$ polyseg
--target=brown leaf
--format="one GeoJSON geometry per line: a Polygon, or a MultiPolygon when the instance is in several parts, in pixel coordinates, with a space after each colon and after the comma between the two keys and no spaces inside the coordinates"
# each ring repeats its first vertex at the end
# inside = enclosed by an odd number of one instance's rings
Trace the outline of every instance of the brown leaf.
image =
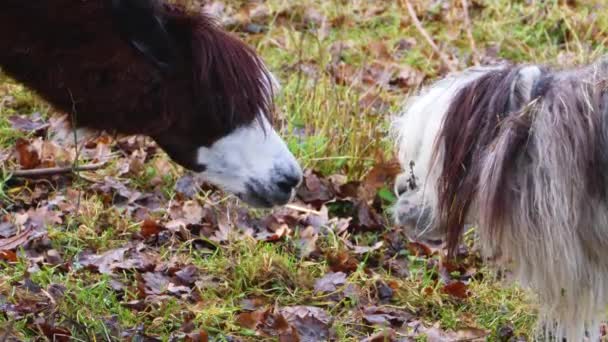
{"type": "Polygon", "coordinates": [[[14,251],[8,250],[0,250],[0,261],[15,262],[18,260],[17,255],[14,251]]]}
{"type": "Polygon", "coordinates": [[[245,310],[253,311],[257,310],[266,304],[265,300],[263,298],[259,297],[255,297],[253,298],[249,298],[243,299],[240,303],[241,308],[245,310]]]}
{"type": "Polygon", "coordinates": [[[346,251],[337,252],[331,253],[327,255],[327,259],[330,269],[334,272],[341,272],[350,273],[356,271],[359,263],[357,259],[352,256],[346,251]]]}
{"type": "Polygon", "coordinates": [[[407,247],[410,252],[411,253],[417,256],[423,256],[428,257],[432,255],[433,253],[432,249],[427,245],[421,242],[417,242],[413,241],[409,242],[407,247]]]}
{"type": "Polygon", "coordinates": [[[377,325],[397,327],[401,327],[405,323],[409,321],[415,317],[412,313],[406,311],[385,307],[372,306],[364,309],[363,312],[363,318],[366,323],[372,325],[377,325]]]}
{"type": "Polygon", "coordinates": [[[62,264],[64,262],[63,259],[57,250],[53,249],[51,249],[46,252],[46,262],[51,265],[55,265],[54,266],[62,264]]]}
{"type": "Polygon", "coordinates": [[[208,333],[204,330],[200,330],[199,332],[187,334],[185,337],[185,341],[188,342],[208,342],[209,338],[208,333]]]}
{"type": "Polygon", "coordinates": [[[113,271],[118,269],[123,270],[136,270],[142,272],[154,269],[156,260],[156,256],[148,253],[143,253],[132,247],[124,247],[121,248],[110,250],[100,255],[89,252],[82,253],[79,258],[79,263],[83,266],[103,274],[111,274],[113,271]]]}
{"type": "Polygon", "coordinates": [[[198,185],[194,177],[190,174],[185,174],[176,181],[175,187],[175,191],[185,197],[190,199],[194,197],[198,191],[198,185]]]}
{"type": "Polygon", "coordinates": [[[297,193],[298,197],[306,204],[311,204],[319,209],[322,204],[332,199],[335,195],[332,190],[331,185],[327,179],[323,179],[320,175],[311,170],[305,170],[303,185],[298,188],[297,193]]]}
{"type": "Polygon", "coordinates": [[[294,306],[292,307],[285,307],[280,310],[280,313],[285,317],[286,321],[296,329],[299,340],[308,342],[329,340],[330,334],[330,328],[333,322],[332,317],[324,310],[318,307],[306,306],[294,306]]]}
{"type": "Polygon", "coordinates": [[[344,272],[330,272],[321,278],[316,281],[314,287],[315,292],[322,293],[330,293],[336,291],[340,287],[346,284],[346,280],[347,276],[344,272]]]}
{"type": "Polygon", "coordinates": [[[379,189],[392,183],[397,175],[401,172],[401,167],[397,160],[391,160],[393,161],[379,163],[375,165],[366,175],[363,179],[359,194],[363,199],[370,200],[374,197],[379,189]]]}
{"type": "Polygon", "coordinates": [[[253,312],[249,312],[241,313],[236,317],[236,323],[240,326],[253,330],[255,330],[263,321],[268,313],[268,309],[261,309],[253,312]]]}
{"type": "Polygon", "coordinates": [[[205,210],[197,202],[193,200],[189,200],[180,205],[179,204],[170,208],[170,215],[173,220],[181,220],[187,224],[196,224],[200,223],[205,215],[205,210]]]}
{"type": "Polygon", "coordinates": [[[457,330],[455,334],[457,341],[473,341],[477,340],[480,341],[484,341],[486,336],[489,335],[490,332],[486,330],[472,327],[467,327],[457,330]]]}
{"type": "Polygon", "coordinates": [[[98,191],[104,194],[110,194],[117,195],[125,199],[128,203],[132,203],[141,198],[143,194],[138,191],[129,188],[124,184],[118,180],[114,178],[110,177],[105,177],[102,183],[96,184],[91,187],[92,190],[98,191]]]}
{"type": "Polygon", "coordinates": [[[447,284],[443,286],[442,291],[443,292],[457,298],[464,299],[468,298],[469,294],[468,292],[468,288],[466,284],[460,281],[454,281],[453,283],[447,284]]]}
{"type": "Polygon", "coordinates": [[[476,341],[480,342],[485,341],[485,338],[490,332],[477,328],[464,328],[457,331],[447,331],[440,328],[438,323],[430,327],[425,326],[419,322],[412,322],[407,325],[412,326],[417,333],[411,337],[422,335],[424,335],[428,341],[476,341]]]}
{"type": "Polygon", "coordinates": [[[373,246],[361,246],[355,245],[357,246],[352,246],[354,250],[354,253],[359,254],[363,254],[367,253],[380,249],[383,245],[383,241],[378,241],[380,242],[376,242],[373,246]]]}
{"type": "Polygon", "coordinates": [[[383,330],[378,332],[366,338],[361,340],[361,342],[389,342],[398,341],[396,338],[396,332],[392,329],[385,329],[383,330]]]}
{"type": "Polygon", "coordinates": [[[140,275],[143,281],[145,293],[147,295],[160,295],[164,293],[168,290],[170,282],[169,278],[157,272],[147,272],[140,275]]]}
{"type": "Polygon", "coordinates": [[[382,217],[366,202],[359,199],[356,203],[356,213],[357,223],[360,227],[359,228],[370,231],[374,231],[382,229],[384,226],[382,217]]]}
{"type": "Polygon", "coordinates": [[[175,276],[182,284],[189,285],[193,285],[198,278],[199,274],[199,271],[197,267],[193,265],[189,265],[176,272],[175,271],[175,276]]]}
{"type": "Polygon", "coordinates": [[[71,340],[71,334],[68,329],[50,324],[43,318],[38,318],[33,324],[40,329],[44,334],[48,338],[52,341],[56,341],[61,342],[65,341],[66,342],[71,340]]]}
{"type": "Polygon", "coordinates": [[[49,123],[44,122],[41,118],[39,113],[35,113],[39,115],[20,116],[14,115],[8,117],[8,121],[10,122],[13,129],[20,130],[26,132],[30,132],[30,133],[39,131],[49,127],[49,123]]]}
{"type": "Polygon", "coordinates": [[[18,138],[15,144],[15,147],[18,154],[18,159],[19,163],[23,169],[31,169],[35,168],[40,165],[40,158],[37,151],[33,148],[28,141],[22,138],[18,138]]]}
{"type": "Polygon", "coordinates": [[[148,238],[152,236],[157,234],[165,228],[159,224],[154,220],[150,219],[147,219],[142,223],[140,232],[143,237],[147,239],[148,238]]]}
{"type": "Polygon", "coordinates": [[[36,232],[32,229],[26,229],[18,234],[12,237],[4,239],[0,239],[0,250],[6,251],[15,249],[29,241],[34,234],[36,232]]]}
{"type": "MultiPolygon", "coordinates": [[[[0,238],[7,238],[13,235],[17,232],[17,228],[16,227],[12,222],[8,221],[2,221],[4,222],[0,222],[0,238]]],[[[6,216],[5,219],[7,219],[6,216]]]]}

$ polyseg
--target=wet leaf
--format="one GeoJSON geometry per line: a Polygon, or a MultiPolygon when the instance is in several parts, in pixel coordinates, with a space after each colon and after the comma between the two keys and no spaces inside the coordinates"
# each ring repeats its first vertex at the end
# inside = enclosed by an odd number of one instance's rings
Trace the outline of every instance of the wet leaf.
{"type": "Polygon", "coordinates": [[[131,247],[124,247],[121,248],[110,250],[98,255],[90,252],[85,252],[80,255],[78,261],[82,266],[103,274],[110,274],[116,270],[130,270],[145,271],[153,269],[157,258],[151,254],[142,252],[135,248],[131,247]]]}
{"type": "Polygon", "coordinates": [[[460,281],[454,281],[454,282],[444,285],[442,289],[443,292],[457,298],[464,299],[468,298],[469,297],[468,288],[466,284],[460,281]]]}
{"type": "Polygon", "coordinates": [[[156,235],[161,232],[164,228],[164,227],[159,224],[154,220],[150,219],[146,219],[142,224],[140,230],[141,234],[144,238],[148,238],[152,236],[156,235]]]}
{"type": "Polygon", "coordinates": [[[347,275],[342,272],[331,272],[328,273],[320,279],[316,280],[314,288],[315,292],[324,293],[328,293],[336,291],[340,287],[346,284],[346,279],[347,275]]]}
{"type": "Polygon", "coordinates": [[[257,311],[241,313],[236,318],[236,323],[240,326],[253,330],[255,330],[263,321],[268,313],[268,310],[257,310],[257,311]]]}
{"type": "Polygon", "coordinates": [[[36,113],[39,115],[34,114],[27,116],[20,116],[14,115],[8,117],[8,120],[11,124],[12,128],[26,132],[33,133],[37,132],[46,128],[50,126],[50,124],[42,120],[40,114],[36,113]]]}
{"type": "Polygon", "coordinates": [[[318,307],[306,306],[295,306],[291,307],[286,307],[281,309],[280,312],[285,318],[289,324],[293,326],[296,330],[300,341],[309,342],[327,340],[330,336],[330,328],[333,322],[332,317],[324,310],[318,307]]]}
{"type": "Polygon", "coordinates": [[[327,258],[330,269],[334,272],[341,272],[350,273],[356,271],[359,263],[357,259],[345,251],[340,251],[342,252],[337,252],[328,254],[327,258]]]}
{"type": "Polygon", "coordinates": [[[14,251],[8,250],[0,250],[0,261],[13,262],[17,262],[18,258],[17,259],[17,255],[14,251]]]}
{"type": "Polygon", "coordinates": [[[17,152],[18,158],[19,163],[23,169],[31,169],[35,168],[40,165],[40,158],[38,153],[30,144],[27,140],[20,138],[15,142],[15,147],[17,152]]]}
{"type": "Polygon", "coordinates": [[[33,229],[27,229],[14,236],[9,238],[4,239],[0,239],[0,250],[7,251],[15,249],[23,245],[27,242],[34,236],[35,232],[33,229]]]}

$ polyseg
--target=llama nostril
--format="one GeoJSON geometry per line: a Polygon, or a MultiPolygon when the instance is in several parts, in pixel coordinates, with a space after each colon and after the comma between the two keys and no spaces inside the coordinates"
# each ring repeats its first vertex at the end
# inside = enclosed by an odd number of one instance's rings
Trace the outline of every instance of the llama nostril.
{"type": "Polygon", "coordinates": [[[286,176],[281,181],[277,182],[277,185],[281,191],[288,192],[289,192],[300,183],[300,177],[286,176]]]}

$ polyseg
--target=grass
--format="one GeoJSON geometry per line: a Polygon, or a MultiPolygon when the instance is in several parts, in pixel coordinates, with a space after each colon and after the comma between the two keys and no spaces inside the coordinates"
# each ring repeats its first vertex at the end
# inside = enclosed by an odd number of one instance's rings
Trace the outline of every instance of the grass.
{"type": "MultiPolygon", "coordinates": [[[[359,288],[359,296],[342,298],[337,304],[313,292],[314,280],[326,274],[330,268],[327,258],[301,259],[297,257],[297,244],[295,240],[267,243],[233,238],[230,243],[201,252],[190,243],[160,251],[163,259],[195,265],[210,283],[200,284],[198,304],[169,298],[143,311],[131,310],[123,304],[138,297],[134,292],[118,296],[109,277],[77,268],[62,271],[56,267],[44,267],[32,273],[26,257],[15,263],[0,262],[0,304],[24,302],[32,296],[44,295],[26,292],[20,286],[27,278],[45,290],[54,285],[63,289],[55,311],[79,339],[105,340],[115,326],[134,328],[143,324],[147,333],[168,339],[188,321],[207,331],[219,341],[237,337],[247,340],[259,340],[260,336],[236,323],[242,299],[256,297],[271,305],[313,305],[325,308],[334,318],[333,328],[338,341],[356,340],[378,328],[362,326],[351,317],[358,305],[374,295],[379,279],[396,289],[391,306],[411,310],[424,322],[455,330],[465,327],[479,327],[490,331],[489,341],[499,340],[498,330],[509,323],[517,335],[530,336],[535,320],[533,301],[529,294],[519,288],[498,282],[489,270],[481,270],[470,286],[471,297],[458,301],[443,293],[433,280],[438,270],[428,266],[430,260],[402,252],[409,261],[410,277],[402,277],[374,265],[375,251],[358,260],[358,269],[350,274],[348,280],[359,288]]],[[[395,63],[410,66],[430,80],[443,74],[441,62],[414,27],[399,1],[269,0],[265,33],[240,35],[256,48],[281,81],[283,89],[277,99],[280,131],[302,164],[328,174],[341,173],[358,180],[381,158],[389,158],[394,153],[386,132],[392,116],[411,89],[387,89],[372,85],[336,84],[329,70],[334,62],[332,52],[339,42],[347,42],[352,46],[344,50],[341,59],[355,70],[362,70],[376,59],[370,45],[383,41],[395,63]],[[316,28],[304,23],[309,7],[332,24],[325,28],[316,28]],[[370,93],[380,97],[387,107],[378,111],[362,105],[360,100],[370,93]],[[403,39],[408,39],[413,45],[399,54],[394,46],[403,39]],[[387,6],[380,14],[365,14],[380,6],[387,6]]],[[[496,56],[518,62],[545,62],[563,65],[587,62],[606,52],[608,13],[600,1],[581,2],[574,6],[558,1],[531,1],[481,0],[471,2],[472,31],[479,55],[490,55],[489,49],[496,48],[496,56]]],[[[141,226],[100,196],[87,194],[81,198],[79,213],[62,224],[49,226],[49,239],[65,260],[71,260],[85,249],[104,251],[125,245],[141,226]]],[[[459,2],[434,2],[439,7],[432,7],[428,1],[413,1],[424,26],[443,50],[458,61],[460,69],[471,64],[471,47],[465,33],[459,2]]],[[[8,117],[14,114],[49,113],[51,109],[27,90],[6,77],[0,80],[0,148],[8,149],[24,134],[12,129],[8,117]]],[[[145,191],[159,189],[167,202],[174,199],[174,184],[182,170],[168,165],[163,155],[145,163],[144,170],[131,180],[132,187],[145,191]],[[160,162],[169,172],[159,172],[160,162]]],[[[2,213],[10,211],[10,203],[29,191],[27,185],[13,186],[4,168],[0,176],[0,207],[2,213]]],[[[29,324],[37,317],[27,316],[14,322],[11,330],[21,341],[41,335],[29,324]]],[[[325,255],[347,249],[341,240],[329,234],[317,242],[325,255]]],[[[373,233],[356,235],[361,243],[372,244],[380,238],[373,233]]],[[[115,175],[119,166],[113,164],[97,172],[99,177],[115,175]]],[[[136,288],[137,281],[133,274],[125,272],[120,280],[136,288]]],[[[240,7],[241,1],[227,1],[228,7],[240,7]]],[[[0,314],[0,325],[9,323],[7,316],[0,314]]],[[[202,192],[196,200],[206,202],[206,194],[202,192]]],[[[86,182],[76,186],[86,189],[86,182]]]]}

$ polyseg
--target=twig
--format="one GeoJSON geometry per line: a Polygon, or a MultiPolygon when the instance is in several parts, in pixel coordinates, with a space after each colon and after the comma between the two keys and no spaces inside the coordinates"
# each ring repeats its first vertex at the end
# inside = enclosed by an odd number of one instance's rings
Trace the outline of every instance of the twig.
{"type": "Polygon", "coordinates": [[[455,72],[456,68],[452,64],[445,54],[441,52],[439,48],[424,28],[419,20],[415,11],[409,0],[402,0],[402,3],[404,3],[413,22],[413,23],[421,35],[424,37],[435,53],[437,53],[440,58],[444,64],[449,70],[451,72],[455,72]]]}
{"type": "Polygon", "coordinates": [[[76,167],[72,166],[62,167],[40,168],[36,169],[22,170],[8,171],[14,177],[22,177],[43,176],[59,174],[74,172],[85,171],[90,171],[99,169],[106,165],[106,161],[98,163],[83,165],[76,167]]]}
{"type": "Polygon", "coordinates": [[[305,213],[319,215],[319,216],[323,214],[322,213],[318,211],[307,208],[294,204],[287,204],[283,206],[286,207],[286,208],[305,213]]]}
{"type": "MultiPolygon", "coordinates": [[[[74,161],[72,167],[72,171],[76,177],[76,181],[80,180],[80,175],[78,171],[79,163],[78,164],[79,159],[79,155],[80,151],[78,147],[77,126],[77,117],[76,102],[70,89],[68,87],[68,91],[72,104],[71,119],[72,127],[74,142],[75,156],[74,161]]],[[[79,189],[78,194],[76,208],[75,212],[78,213],[80,207],[82,190],[81,192],[79,189]]]]}
{"type": "Polygon", "coordinates": [[[474,65],[480,65],[479,55],[477,51],[475,41],[472,32],[472,26],[469,14],[468,4],[467,0],[461,0],[463,10],[465,26],[470,44],[471,49],[473,58],[474,65]]]}

